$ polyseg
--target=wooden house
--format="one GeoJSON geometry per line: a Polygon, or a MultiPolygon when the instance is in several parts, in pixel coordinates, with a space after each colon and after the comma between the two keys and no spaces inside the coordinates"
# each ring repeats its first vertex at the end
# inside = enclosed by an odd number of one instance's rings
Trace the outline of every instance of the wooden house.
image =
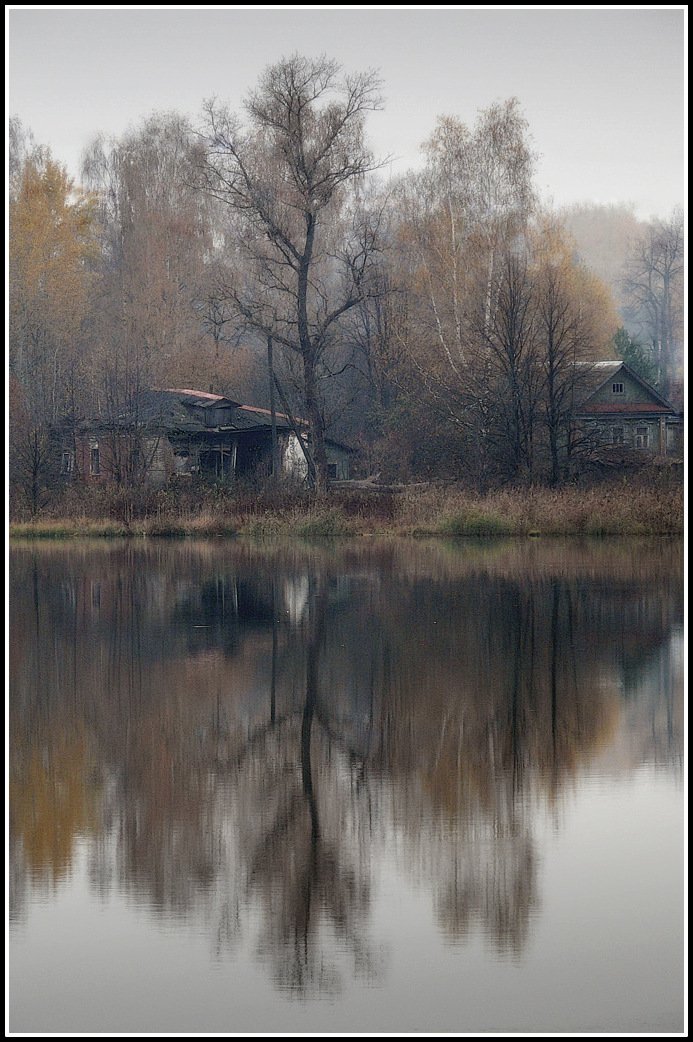
{"type": "MultiPolygon", "coordinates": [[[[164,389],[143,391],[134,399],[129,408],[112,420],[83,421],[61,442],[61,469],[64,476],[79,475],[88,482],[95,483],[129,479],[139,480],[152,487],[161,487],[174,478],[185,480],[197,476],[211,480],[267,479],[272,469],[272,422],[269,410],[242,404],[222,395],[188,389],[164,389]]],[[[308,467],[304,446],[309,452],[310,434],[307,422],[276,413],[277,444],[281,474],[302,482],[307,477],[308,467]]],[[[336,480],[348,479],[351,448],[329,439],[326,444],[330,477],[336,480]]]]}
{"type": "Polygon", "coordinates": [[[579,380],[580,394],[575,410],[575,418],[579,425],[588,435],[595,448],[611,447],[651,455],[683,458],[683,414],[640,377],[624,361],[614,360],[601,362],[584,367],[579,380]]]}

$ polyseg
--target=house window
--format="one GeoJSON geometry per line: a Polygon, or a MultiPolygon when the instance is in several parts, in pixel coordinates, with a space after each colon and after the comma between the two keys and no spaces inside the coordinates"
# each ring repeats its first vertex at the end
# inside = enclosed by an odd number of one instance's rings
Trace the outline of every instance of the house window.
{"type": "Polygon", "coordinates": [[[612,427],[612,444],[617,445],[624,445],[624,427],[612,427]]]}
{"type": "Polygon", "coordinates": [[[328,477],[332,480],[337,480],[338,472],[337,463],[328,463],[328,477]]]}
{"type": "Polygon", "coordinates": [[[62,451],[61,473],[64,475],[72,474],[74,469],[74,453],[71,451],[62,451]]]}
{"type": "Polygon", "coordinates": [[[98,444],[96,445],[92,445],[90,451],[90,473],[92,476],[96,476],[100,475],[100,453],[98,444]]]}
{"type": "Polygon", "coordinates": [[[612,394],[624,394],[624,384],[621,382],[613,382],[612,385],[612,394]]]}
{"type": "Polygon", "coordinates": [[[648,448],[648,427],[643,426],[641,427],[636,427],[635,432],[635,447],[644,449],[648,448]]]}

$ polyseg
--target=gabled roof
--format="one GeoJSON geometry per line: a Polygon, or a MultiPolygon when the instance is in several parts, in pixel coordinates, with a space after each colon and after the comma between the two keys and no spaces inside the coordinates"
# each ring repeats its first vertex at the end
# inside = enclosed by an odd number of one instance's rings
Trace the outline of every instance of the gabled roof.
{"type": "MultiPolygon", "coordinates": [[[[188,433],[207,432],[214,429],[246,431],[271,425],[271,413],[267,410],[244,405],[226,396],[190,389],[169,388],[145,390],[137,396],[134,410],[140,423],[188,433]],[[206,415],[210,409],[224,410],[225,415],[210,425],[206,415]]],[[[289,417],[282,413],[276,413],[277,424],[284,429],[290,426],[289,417]]],[[[305,421],[297,420],[298,424],[305,425],[305,421]]]]}
{"type": "Polygon", "coordinates": [[[577,363],[576,367],[579,374],[580,387],[584,392],[585,400],[596,392],[619,372],[624,364],[621,360],[613,360],[593,363],[577,363]]]}
{"type": "Polygon", "coordinates": [[[594,363],[578,363],[580,395],[579,411],[583,413],[606,414],[667,414],[676,412],[673,406],[622,360],[611,360],[594,363]],[[639,384],[648,400],[644,402],[598,402],[590,404],[592,399],[603,387],[617,376],[627,374],[631,380],[639,384]]]}
{"type": "Polygon", "coordinates": [[[147,393],[169,394],[182,396],[185,400],[189,400],[191,404],[195,404],[203,407],[224,404],[238,405],[240,404],[224,396],[210,392],[199,391],[190,389],[166,389],[162,391],[155,389],[147,393]]]}
{"type": "MultiPolygon", "coordinates": [[[[272,423],[271,413],[269,409],[239,403],[225,396],[188,389],[172,389],[150,390],[141,393],[137,400],[141,410],[141,422],[187,433],[209,433],[213,431],[251,431],[270,428],[272,423]],[[208,426],[204,411],[213,407],[229,409],[229,417],[224,416],[222,424],[208,426]]],[[[275,412],[275,418],[278,429],[286,431],[294,428],[288,415],[282,412],[275,412]]],[[[326,443],[350,453],[354,452],[353,448],[328,437],[326,443]]],[[[301,430],[308,430],[309,424],[305,418],[294,417],[293,421],[301,430]]]]}
{"type": "MultiPolygon", "coordinates": [[[[272,426],[271,410],[249,405],[243,405],[228,397],[212,393],[183,388],[146,389],[137,395],[129,408],[118,416],[116,422],[100,419],[84,420],[81,426],[83,430],[128,429],[140,426],[164,432],[195,435],[237,431],[244,432],[267,430],[272,426]],[[220,417],[222,423],[208,422],[208,411],[213,408],[224,409],[227,414],[220,417]]],[[[279,430],[286,431],[294,428],[287,414],[276,411],[276,423],[279,430]]],[[[353,448],[328,437],[327,443],[352,454],[353,448]]],[[[300,429],[308,431],[308,421],[296,416],[293,421],[300,429]]]]}
{"type": "Polygon", "coordinates": [[[191,407],[202,403],[205,399],[198,399],[186,392],[153,389],[140,392],[118,418],[119,424],[125,425],[132,423],[152,427],[161,427],[191,432],[199,428],[205,428],[204,414],[191,407]]]}

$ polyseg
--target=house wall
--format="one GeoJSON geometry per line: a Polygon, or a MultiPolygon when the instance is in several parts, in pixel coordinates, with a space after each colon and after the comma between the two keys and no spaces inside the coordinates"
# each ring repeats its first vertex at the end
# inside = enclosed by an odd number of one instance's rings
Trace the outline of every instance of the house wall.
{"type": "MultiPolygon", "coordinates": [[[[307,463],[297,437],[293,432],[282,438],[282,468],[285,474],[297,480],[306,480],[308,471],[307,463]]],[[[350,453],[328,442],[326,448],[329,475],[332,480],[347,480],[349,476],[350,453]]]]}
{"type": "Polygon", "coordinates": [[[599,439],[602,444],[607,444],[657,453],[661,451],[660,440],[660,425],[659,420],[638,419],[634,420],[616,416],[610,419],[600,421],[595,425],[599,433],[599,439]]]}
{"type": "Polygon", "coordinates": [[[102,484],[125,479],[136,481],[143,478],[149,486],[158,487],[165,485],[175,470],[173,450],[167,437],[156,435],[141,438],[129,433],[95,432],[76,435],[74,440],[64,441],[61,450],[61,473],[68,478],[79,478],[89,484],[102,484]],[[65,453],[73,453],[72,465],[66,470],[65,453]]]}
{"type": "Polygon", "coordinates": [[[683,424],[678,418],[662,416],[653,418],[647,417],[632,418],[615,415],[583,420],[585,430],[590,433],[593,442],[597,445],[618,447],[658,455],[678,456],[683,454],[683,424]]]}
{"type": "Polygon", "coordinates": [[[684,428],[683,419],[667,422],[667,454],[676,457],[683,457],[684,449],[684,428]]]}
{"type": "Polygon", "coordinates": [[[655,401],[647,393],[640,383],[632,378],[627,372],[621,370],[593,395],[589,398],[589,404],[622,404],[649,403],[655,401]],[[616,384],[623,385],[623,392],[615,393],[612,387],[616,384]]]}
{"type": "MultiPolygon", "coordinates": [[[[159,433],[136,437],[128,433],[99,432],[92,434],[81,434],[75,439],[72,463],[65,464],[64,455],[72,452],[73,441],[61,443],[59,459],[55,462],[66,479],[78,477],[88,483],[101,483],[128,478],[154,488],[164,487],[173,477],[183,478],[198,475],[211,479],[231,481],[235,478],[267,479],[271,472],[271,438],[269,429],[239,433],[211,432],[207,435],[167,434],[159,433]]],[[[279,432],[280,457],[283,475],[302,482],[306,480],[308,471],[306,459],[294,432],[279,432]]],[[[326,447],[330,478],[344,481],[349,475],[349,452],[328,443],[326,447]]]]}
{"type": "Polygon", "coordinates": [[[296,435],[292,432],[280,438],[280,450],[282,470],[286,476],[298,481],[306,480],[308,473],[307,461],[296,435]]]}
{"type": "Polygon", "coordinates": [[[336,480],[348,480],[350,475],[350,454],[344,450],[334,445],[327,445],[327,451],[328,467],[331,479],[336,480]]]}
{"type": "Polygon", "coordinates": [[[143,438],[141,448],[147,484],[153,487],[163,487],[175,473],[175,464],[173,448],[169,440],[165,435],[143,438]]]}
{"type": "Polygon", "coordinates": [[[584,406],[585,413],[581,421],[595,445],[612,446],[659,455],[683,455],[683,419],[672,413],[666,414],[661,400],[645,386],[625,370],[620,370],[590,397],[584,406]],[[598,415],[589,415],[593,410],[598,415]]]}
{"type": "Polygon", "coordinates": [[[74,437],[74,456],[73,476],[78,476],[84,481],[90,484],[100,484],[112,480],[116,467],[117,457],[116,453],[117,449],[112,436],[100,434],[88,435],[81,434],[74,437]]]}

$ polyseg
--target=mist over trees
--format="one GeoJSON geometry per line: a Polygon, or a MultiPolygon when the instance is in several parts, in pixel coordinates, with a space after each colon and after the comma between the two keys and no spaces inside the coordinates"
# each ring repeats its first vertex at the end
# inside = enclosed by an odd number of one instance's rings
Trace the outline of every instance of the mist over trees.
{"type": "Polygon", "coordinates": [[[622,322],[616,347],[616,355],[622,358],[647,380],[655,384],[665,396],[680,397],[684,370],[683,330],[684,308],[684,241],[683,212],[677,208],[666,218],[653,218],[648,221],[638,220],[629,206],[582,204],[561,210],[560,220],[573,237],[578,256],[611,290],[622,322]]]}
{"type": "Polygon", "coordinates": [[[442,115],[423,145],[424,167],[387,183],[367,141],[367,114],[383,105],[375,72],[345,73],[333,60],[293,55],[266,69],[237,114],[214,100],[207,102],[196,126],[176,113],[155,113],[117,140],[95,139],[85,153],[80,186],[16,118],[9,126],[9,370],[12,383],[11,435],[17,459],[33,455],[32,476],[23,467],[25,494],[39,503],[51,425],[119,414],[147,387],[194,387],[265,407],[268,403],[267,339],[274,343],[274,377],[289,408],[310,422],[313,485],[327,488],[326,437],[340,438],[358,449],[356,470],[401,479],[440,477],[463,479],[480,487],[496,482],[559,482],[570,472],[572,402],[577,362],[620,356],[641,365],[667,395],[682,374],[683,226],[681,213],[645,225],[624,208],[584,207],[549,215],[537,202],[530,131],[517,98],[491,104],[468,127],[456,115],[442,115]]]}

